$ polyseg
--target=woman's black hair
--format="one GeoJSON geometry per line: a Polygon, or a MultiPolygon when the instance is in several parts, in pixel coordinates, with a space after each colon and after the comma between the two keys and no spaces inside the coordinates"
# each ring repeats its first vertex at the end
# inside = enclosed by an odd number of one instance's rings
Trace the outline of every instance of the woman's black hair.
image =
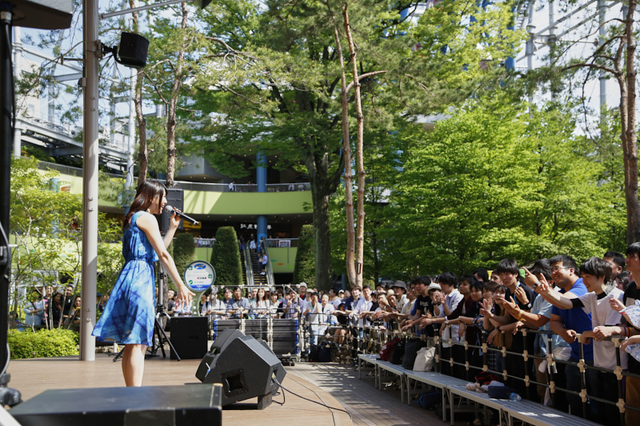
{"type": "Polygon", "coordinates": [[[158,195],[161,197],[167,195],[167,190],[164,184],[158,181],[148,179],[138,186],[136,194],[129,211],[125,218],[124,227],[128,227],[131,218],[134,213],[147,210],[153,202],[153,198],[158,195]]]}

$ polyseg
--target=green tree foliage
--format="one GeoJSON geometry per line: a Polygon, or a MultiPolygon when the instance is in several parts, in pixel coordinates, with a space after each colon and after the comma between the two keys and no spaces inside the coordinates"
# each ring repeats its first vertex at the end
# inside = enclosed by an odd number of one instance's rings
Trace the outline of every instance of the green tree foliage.
{"type": "Polygon", "coordinates": [[[293,282],[295,283],[306,282],[310,288],[316,287],[315,274],[315,257],[314,253],[315,249],[314,238],[315,233],[312,225],[303,225],[298,242],[298,247],[295,262],[293,277],[293,282]]]}
{"type": "MultiPolygon", "coordinates": [[[[345,46],[342,16],[343,7],[348,7],[352,31],[355,37],[366,127],[373,123],[389,126],[400,114],[406,119],[416,113],[429,113],[440,110],[485,88],[494,87],[500,80],[501,60],[511,54],[511,46],[519,37],[518,33],[504,30],[512,16],[507,5],[498,5],[484,11],[471,1],[448,2],[425,13],[424,23],[412,28],[410,22],[400,18],[400,11],[415,5],[388,1],[302,1],[292,4],[284,0],[270,0],[258,7],[250,2],[222,2],[205,14],[208,36],[225,40],[226,44],[202,60],[193,88],[194,109],[211,118],[210,124],[204,127],[201,136],[192,138],[191,148],[223,172],[236,177],[247,175],[259,152],[276,158],[275,167],[296,167],[310,176],[313,203],[316,255],[316,279],[320,287],[329,284],[331,271],[328,208],[330,198],[336,190],[342,168],[340,150],[342,143],[339,61],[335,30],[345,46]],[[478,42],[484,46],[481,53],[473,52],[478,42]],[[484,24],[474,24],[469,19],[472,15],[484,24]],[[477,82],[476,76],[482,76],[483,82],[477,82]]],[[[345,70],[350,70],[348,49],[344,47],[345,70]]]]}
{"type": "MultiPolygon", "coordinates": [[[[10,224],[11,237],[17,246],[12,252],[12,271],[16,287],[36,282],[56,286],[54,279],[57,272],[69,274],[72,278],[80,275],[82,229],[82,201],[79,195],[60,191],[56,181],[59,175],[56,171],[38,170],[39,161],[25,157],[12,158],[10,224]]],[[[100,213],[98,223],[98,270],[100,274],[98,281],[98,291],[105,292],[112,287],[123,263],[120,240],[122,233],[120,223],[112,219],[108,219],[104,213],[100,213]]]]}
{"type": "Polygon", "coordinates": [[[432,132],[426,133],[416,127],[412,134],[405,132],[401,137],[411,139],[411,149],[405,153],[402,176],[394,188],[391,207],[395,212],[393,231],[386,240],[390,253],[388,261],[394,264],[398,275],[409,277],[419,273],[435,273],[448,270],[460,273],[482,266],[493,268],[501,258],[512,257],[524,262],[561,253],[571,254],[579,260],[604,253],[611,238],[610,222],[624,211],[611,209],[612,191],[600,182],[604,167],[585,155],[583,140],[572,133],[575,126],[568,108],[551,104],[545,109],[520,109],[500,95],[491,99],[470,102],[448,119],[438,122],[432,132]]]}
{"type": "Polygon", "coordinates": [[[236,286],[242,284],[242,268],[239,251],[237,235],[233,227],[219,227],[215,235],[216,240],[212,250],[211,263],[216,272],[216,280],[215,284],[219,286],[236,286]]]}
{"type": "Polygon", "coordinates": [[[175,239],[172,245],[173,247],[173,256],[177,269],[181,276],[183,276],[187,266],[195,260],[195,247],[193,234],[188,233],[180,233],[175,239]]]}

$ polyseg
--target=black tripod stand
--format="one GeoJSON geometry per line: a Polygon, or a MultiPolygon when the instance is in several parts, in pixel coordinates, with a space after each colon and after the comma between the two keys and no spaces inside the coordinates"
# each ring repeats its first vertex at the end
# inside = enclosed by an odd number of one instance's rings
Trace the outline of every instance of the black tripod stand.
{"type": "Polygon", "coordinates": [[[158,277],[159,277],[158,290],[158,296],[157,300],[155,321],[154,328],[153,346],[151,348],[147,357],[156,356],[158,349],[161,349],[163,358],[167,358],[164,347],[165,342],[169,344],[170,349],[173,353],[179,362],[181,359],[172,343],[168,338],[164,330],[160,321],[160,318],[165,318],[169,319],[169,315],[164,311],[163,294],[166,275],[161,264],[160,263],[158,277]]]}
{"type": "MultiPolygon", "coordinates": [[[[157,355],[158,348],[162,353],[162,357],[166,358],[164,343],[168,343],[168,344],[176,359],[180,361],[181,359],[167,335],[162,326],[160,319],[164,317],[168,319],[169,315],[164,311],[163,294],[166,275],[161,264],[160,263],[158,274],[158,294],[156,308],[156,313],[154,321],[153,343],[144,358],[149,358],[157,355]]],[[[113,360],[115,362],[123,355],[124,347],[116,356],[113,360]]]]}

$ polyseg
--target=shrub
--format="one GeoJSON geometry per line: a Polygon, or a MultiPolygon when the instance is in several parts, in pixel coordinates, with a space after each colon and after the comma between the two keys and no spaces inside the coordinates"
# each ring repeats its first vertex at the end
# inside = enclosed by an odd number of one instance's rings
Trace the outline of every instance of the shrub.
{"type": "Polygon", "coordinates": [[[216,272],[216,277],[215,286],[236,286],[242,284],[242,267],[239,250],[237,235],[233,227],[219,227],[215,235],[216,241],[212,250],[211,263],[216,272]]]}
{"type": "Polygon", "coordinates": [[[293,278],[294,283],[306,282],[309,288],[312,288],[316,286],[315,279],[315,250],[314,229],[312,225],[303,225],[300,233],[295,263],[293,278]]]}
{"type": "Polygon", "coordinates": [[[181,276],[183,276],[187,266],[195,260],[195,247],[193,235],[187,233],[183,233],[178,235],[173,243],[173,256],[177,269],[181,276]]]}
{"type": "Polygon", "coordinates": [[[25,331],[9,330],[7,340],[11,353],[11,359],[35,358],[46,357],[55,357],[73,355],[78,355],[78,345],[79,339],[78,334],[66,329],[56,329],[48,330],[44,329],[37,331],[25,331]]]}

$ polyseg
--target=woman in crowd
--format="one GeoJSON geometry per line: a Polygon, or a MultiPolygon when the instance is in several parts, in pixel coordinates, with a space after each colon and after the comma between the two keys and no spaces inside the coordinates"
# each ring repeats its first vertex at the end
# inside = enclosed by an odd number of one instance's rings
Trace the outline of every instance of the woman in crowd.
{"type": "Polygon", "coordinates": [[[265,292],[264,288],[260,287],[257,291],[255,300],[252,301],[250,306],[251,308],[252,316],[259,319],[264,318],[269,314],[269,300],[265,298],[265,292]]]}

